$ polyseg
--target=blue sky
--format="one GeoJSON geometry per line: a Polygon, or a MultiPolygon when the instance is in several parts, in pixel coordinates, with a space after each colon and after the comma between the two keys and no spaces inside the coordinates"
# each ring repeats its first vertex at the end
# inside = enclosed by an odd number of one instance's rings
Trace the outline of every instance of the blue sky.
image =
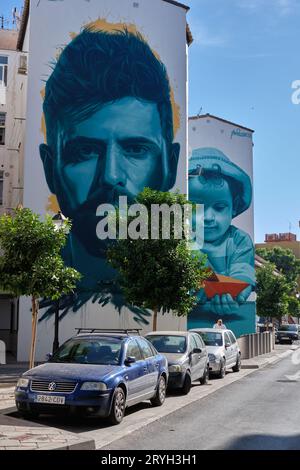
{"type": "MultiPolygon", "coordinates": [[[[300,80],[300,53],[299,48],[300,0],[187,0],[183,1],[192,8],[187,16],[194,38],[194,42],[190,49],[190,114],[197,114],[202,106],[202,113],[211,113],[254,129],[254,171],[255,235],[256,241],[264,241],[264,233],[287,232],[291,223],[291,230],[299,236],[300,202],[300,105],[294,105],[291,100],[292,92],[291,84],[295,80],[300,80]]],[[[0,15],[8,16],[12,8],[22,5],[22,0],[0,0],[0,15]]]]}

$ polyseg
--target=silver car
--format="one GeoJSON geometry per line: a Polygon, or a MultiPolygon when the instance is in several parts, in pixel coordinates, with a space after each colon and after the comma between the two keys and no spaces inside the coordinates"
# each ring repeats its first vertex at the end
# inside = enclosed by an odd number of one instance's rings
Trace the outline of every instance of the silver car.
{"type": "Polygon", "coordinates": [[[180,389],[183,394],[189,393],[193,381],[199,380],[201,384],[206,384],[209,376],[209,363],[208,354],[204,343],[199,335],[193,332],[181,331],[157,331],[146,334],[147,340],[151,342],[158,352],[166,356],[169,368],[169,373],[168,388],[180,389]]]}
{"type": "Polygon", "coordinates": [[[232,368],[233,372],[238,372],[241,367],[241,352],[236,338],[233,332],[227,329],[203,328],[189,330],[199,334],[202,338],[206,346],[208,353],[210,374],[215,374],[220,378],[224,378],[227,370],[232,368]]]}

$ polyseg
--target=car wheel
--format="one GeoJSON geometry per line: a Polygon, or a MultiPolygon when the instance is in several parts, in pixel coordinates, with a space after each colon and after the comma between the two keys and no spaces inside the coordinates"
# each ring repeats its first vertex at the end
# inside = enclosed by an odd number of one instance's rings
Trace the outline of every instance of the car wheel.
{"type": "Polygon", "coordinates": [[[184,382],[183,386],[181,390],[184,395],[186,395],[190,392],[191,388],[191,377],[189,372],[187,372],[185,376],[184,382]]]}
{"type": "Polygon", "coordinates": [[[123,419],[125,411],[125,394],[122,388],[118,387],[115,391],[113,398],[111,410],[109,417],[109,421],[113,424],[120,424],[123,419]]]}
{"type": "Polygon", "coordinates": [[[208,364],[204,371],[203,375],[200,379],[200,384],[203,385],[207,384],[209,379],[209,366],[208,364]]]}
{"type": "Polygon", "coordinates": [[[234,367],[232,367],[233,372],[239,372],[241,368],[241,356],[242,355],[238,354],[236,364],[234,367]]]}
{"type": "Polygon", "coordinates": [[[226,373],[226,361],[224,358],[221,362],[220,366],[220,370],[218,376],[218,378],[223,379],[225,377],[226,373]]]}
{"type": "Polygon", "coordinates": [[[155,396],[150,400],[151,404],[154,406],[160,406],[164,403],[166,396],[166,380],[164,376],[161,376],[158,384],[155,396]]]}

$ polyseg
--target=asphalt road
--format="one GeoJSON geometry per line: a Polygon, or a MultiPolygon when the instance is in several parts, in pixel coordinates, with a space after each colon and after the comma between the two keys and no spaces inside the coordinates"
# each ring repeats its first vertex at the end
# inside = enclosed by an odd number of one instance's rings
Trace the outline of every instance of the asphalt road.
{"type": "Polygon", "coordinates": [[[210,449],[219,450],[223,449],[234,450],[277,450],[300,449],[300,352],[297,353],[298,364],[293,364],[291,356],[277,363],[246,376],[239,381],[232,383],[221,389],[125,437],[114,442],[103,449],[112,450],[164,449],[173,450],[199,450],[210,449]]]}

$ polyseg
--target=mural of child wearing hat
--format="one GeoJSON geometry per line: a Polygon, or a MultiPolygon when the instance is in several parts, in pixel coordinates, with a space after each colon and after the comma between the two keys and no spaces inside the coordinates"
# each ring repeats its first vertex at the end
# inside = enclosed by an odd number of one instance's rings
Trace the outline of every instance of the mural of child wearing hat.
{"type": "Polygon", "coordinates": [[[208,265],[215,273],[231,277],[250,284],[235,299],[228,292],[221,295],[216,295],[208,301],[203,287],[197,295],[199,303],[197,311],[218,315],[235,314],[239,311],[240,306],[246,302],[255,285],[254,254],[254,246],[251,238],[247,233],[231,224],[233,219],[244,212],[250,207],[252,199],[252,185],[249,176],[238,166],[231,161],[224,153],[214,148],[200,148],[193,151],[189,163],[189,200],[198,204],[204,204],[204,243],[201,251],[207,255],[208,265]]]}

